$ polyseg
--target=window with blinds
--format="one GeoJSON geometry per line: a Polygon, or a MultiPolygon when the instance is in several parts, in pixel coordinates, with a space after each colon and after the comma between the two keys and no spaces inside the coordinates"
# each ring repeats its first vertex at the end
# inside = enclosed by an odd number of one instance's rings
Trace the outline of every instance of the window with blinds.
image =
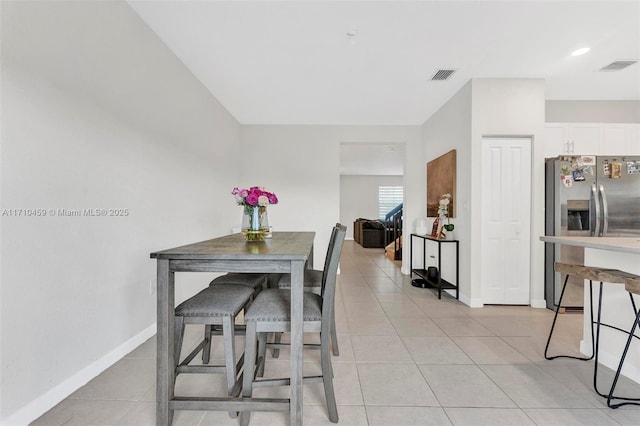
{"type": "Polygon", "coordinates": [[[379,186],[379,194],[378,198],[379,202],[379,218],[384,219],[387,213],[393,209],[403,202],[403,186],[379,186]]]}

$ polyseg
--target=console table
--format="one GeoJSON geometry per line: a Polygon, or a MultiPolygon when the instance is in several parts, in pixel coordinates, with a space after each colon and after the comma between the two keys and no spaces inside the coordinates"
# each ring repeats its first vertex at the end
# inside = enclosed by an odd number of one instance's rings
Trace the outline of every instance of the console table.
{"type": "Polygon", "coordinates": [[[412,280],[412,285],[416,287],[427,288],[436,288],[438,291],[438,298],[441,299],[442,290],[455,289],[455,297],[459,300],[459,267],[458,263],[459,257],[459,240],[443,240],[423,235],[411,234],[410,239],[410,267],[411,273],[417,275],[419,278],[412,280]],[[455,281],[450,281],[442,278],[442,263],[443,265],[442,253],[443,245],[455,245],[455,259],[446,258],[445,261],[455,261],[455,281]],[[414,238],[422,239],[422,247],[423,251],[421,268],[414,268],[413,263],[413,248],[414,238]],[[429,252],[429,258],[432,259],[437,266],[438,274],[437,279],[433,279],[428,276],[427,253],[427,244],[432,245],[437,245],[437,256],[433,250],[429,252]]]}

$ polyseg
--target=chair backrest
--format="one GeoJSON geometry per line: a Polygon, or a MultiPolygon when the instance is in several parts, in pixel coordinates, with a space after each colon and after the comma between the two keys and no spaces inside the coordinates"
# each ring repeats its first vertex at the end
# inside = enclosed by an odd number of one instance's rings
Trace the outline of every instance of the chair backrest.
{"type": "Polygon", "coordinates": [[[329,250],[327,254],[327,259],[323,273],[323,277],[321,294],[323,299],[322,314],[322,320],[323,324],[330,324],[332,316],[337,277],[337,271],[347,227],[338,223],[333,229],[332,236],[329,246],[329,250]]]}
{"type": "Polygon", "coordinates": [[[336,225],[332,228],[332,232],[330,237],[324,264],[323,269],[322,283],[321,296],[324,291],[324,284],[326,280],[326,275],[329,265],[329,263],[335,242],[335,235],[339,226],[341,226],[340,223],[336,223],[336,225]]]}

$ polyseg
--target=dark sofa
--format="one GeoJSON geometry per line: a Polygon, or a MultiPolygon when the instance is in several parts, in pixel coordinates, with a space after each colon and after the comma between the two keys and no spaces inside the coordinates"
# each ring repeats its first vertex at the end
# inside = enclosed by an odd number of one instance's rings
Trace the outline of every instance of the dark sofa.
{"type": "Polygon", "coordinates": [[[384,248],[385,236],[385,230],[384,225],[381,221],[361,218],[359,218],[354,221],[353,228],[354,240],[364,248],[384,248]]]}

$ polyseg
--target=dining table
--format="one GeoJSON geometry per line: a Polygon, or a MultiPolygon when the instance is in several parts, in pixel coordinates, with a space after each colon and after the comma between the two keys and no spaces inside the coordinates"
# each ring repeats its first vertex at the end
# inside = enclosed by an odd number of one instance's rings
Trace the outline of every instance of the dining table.
{"type": "Polygon", "coordinates": [[[269,411],[290,411],[290,426],[301,426],[303,413],[303,287],[304,269],[313,266],[313,252],[314,232],[273,232],[271,237],[261,241],[246,241],[242,233],[237,233],[151,253],[151,257],[157,260],[157,336],[156,425],[171,425],[174,410],[269,411]],[[289,398],[241,398],[241,394],[217,397],[186,397],[174,395],[175,368],[174,347],[175,272],[291,273],[291,355],[290,360],[291,374],[289,398]]]}

